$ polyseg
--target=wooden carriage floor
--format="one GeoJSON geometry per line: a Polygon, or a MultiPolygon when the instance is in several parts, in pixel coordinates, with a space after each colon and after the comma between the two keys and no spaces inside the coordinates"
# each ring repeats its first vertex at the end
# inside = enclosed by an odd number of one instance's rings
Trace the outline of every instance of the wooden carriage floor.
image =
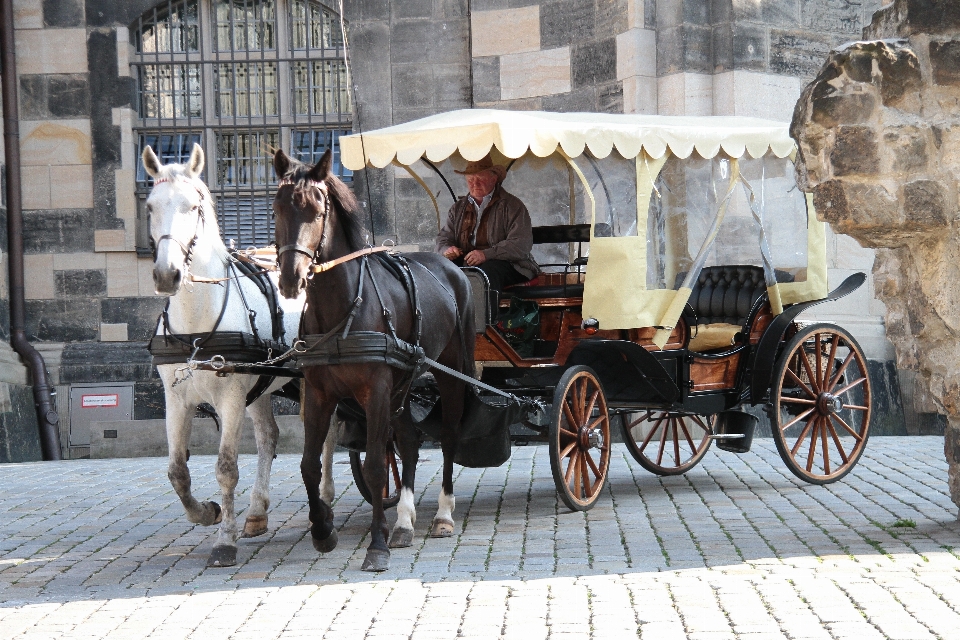
{"type": "MultiPolygon", "coordinates": [[[[240,542],[237,567],[205,569],[215,530],[189,524],[167,480],[165,458],[92,460],[0,465],[0,638],[164,638],[524,638],[960,638],[960,524],[947,492],[942,437],[875,437],[854,472],[838,483],[824,487],[802,485],[785,469],[770,439],[755,440],[753,452],[740,456],[714,450],[687,476],[659,479],[640,468],[621,445],[615,445],[610,480],[594,510],[571,514],[556,497],[546,446],[514,447],[512,458],[499,469],[456,469],[456,535],[445,540],[426,537],[439,486],[440,451],[424,449],[419,470],[417,535],[412,548],[393,550],[391,570],[378,576],[360,572],[371,513],[353,485],[346,454],[336,455],[338,549],[320,558],[310,544],[298,456],[284,455],[275,460],[268,534],[240,542]]],[[[191,459],[195,496],[217,499],[212,456],[191,459]]],[[[256,458],[242,455],[238,502],[241,519],[249,500],[256,458]]]]}

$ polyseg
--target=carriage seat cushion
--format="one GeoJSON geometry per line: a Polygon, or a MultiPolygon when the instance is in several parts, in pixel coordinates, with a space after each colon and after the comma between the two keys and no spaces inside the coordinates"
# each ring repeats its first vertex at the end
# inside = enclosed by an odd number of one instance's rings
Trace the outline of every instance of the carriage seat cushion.
{"type": "MultiPolygon", "coordinates": [[[[762,267],[750,265],[724,265],[704,267],[701,271],[690,296],[689,305],[693,312],[687,318],[701,325],[710,325],[720,323],[743,326],[755,302],[766,293],[766,284],[762,267]]],[[[776,270],[777,282],[791,282],[793,278],[791,274],[776,270]]],[[[679,287],[686,275],[684,271],[677,275],[676,286],[679,287]]]]}
{"type": "Polygon", "coordinates": [[[724,323],[698,324],[691,332],[691,337],[687,348],[691,351],[698,352],[704,352],[719,349],[726,349],[735,344],[737,334],[743,331],[743,326],[724,323]]]}

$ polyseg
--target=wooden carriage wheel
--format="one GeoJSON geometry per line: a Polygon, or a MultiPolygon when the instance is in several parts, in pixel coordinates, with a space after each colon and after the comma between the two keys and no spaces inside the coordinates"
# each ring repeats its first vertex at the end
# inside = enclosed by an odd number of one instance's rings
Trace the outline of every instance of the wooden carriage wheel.
{"type": "Polygon", "coordinates": [[[633,458],[644,468],[653,473],[665,476],[682,474],[696,466],[702,459],[710,447],[713,421],[711,417],[660,411],[645,411],[622,415],[621,429],[624,441],[633,458]]]}
{"type": "Polygon", "coordinates": [[[872,406],[872,387],[864,355],[858,343],[846,330],[831,324],[816,324],[802,328],[786,345],[779,359],[771,387],[772,429],[775,442],[782,459],[796,476],[807,482],[822,485],[839,480],[853,468],[862,454],[868,438],[872,406]]]}
{"type": "MultiPolygon", "coordinates": [[[[392,440],[387,446],[385,457],[386,466],[388,471],[388,480],[384,489],[383,504],[384,509],[395,507],[399,502],[401,490],[402,465],[392,440]]],[[[371,494],[362,473],[362,467],[365,454],[362,452],[350,451],[349,456],[352,474],[358,489],[364,499],[370,504],[372,499],[371,494]]]]}
{"type": "Polygon", "coordinates": [[[563,501],[573,511],[585,511],[592,507],[600,495],[608,473],[610,457],[610,419],[602,386],[593,371],[586,366],[576,365],[566,371],[555,389],[549,435],[550,458],[553,475],[557,489],[563,501]]]}

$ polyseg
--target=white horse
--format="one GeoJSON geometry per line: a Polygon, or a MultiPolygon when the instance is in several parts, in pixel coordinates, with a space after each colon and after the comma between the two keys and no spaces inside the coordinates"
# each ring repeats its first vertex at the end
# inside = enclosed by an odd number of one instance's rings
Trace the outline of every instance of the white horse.
{"type": "MultiPolygon", "coordinates": [[[[189,521],[206,526],[220,523],[218,536],[206,566],[230,566],[236,563],[238,529],[233,496],[238,480],[237,458],[245,408],[253,420],[258,453],[257,475],[241,537],[253,537],[266,533],[270,475],[279,433],[273,414],[270,394],[290,379],[278,378],[248,407],[245,398],[260,376],[241,374],[220,375],[210,370],[183,371],[185,363],[157,365],[164,386],[169,457],[168,476],[183,505],[189,521]],[[191,492],[191,481],[187,464],[192,422],[198,404],[205,402],[215,407],[222,429],[216,472],[223,504],[196,501],[191,492]]],[[[212,331],[252,333],[251,322],[255,323],[260,337],[273,338],[272,317],[268,302],[257,287],[248,277],[236,277],[216,283],[203,282],[226,278],[237,273],[227,268],[231,258],[220,236],[211,194],[199,177],[204,165],[204,153],[196,143],[187,164],[162,165],[150,146],[145,148],[141,157],[146,171],[154,178],[154,186],[146,202],[152,243],[155,248],[153,277],[157,294],[170,296],[167,312],[168,334],[204,334],[212,331]]],[[[296,340],[304,298],[289,300],[277,295],[283,314],[283,327],[287,345],[296,340]]],[[[332,473],[323,473],[322,497],[330,505],[334,494],[332,473]]],[[[335,436],[325,442],[323,468],[331,470],[335,436]]],[[[157,335],[164,335],[164,323],[161,319],[157,335]]]]}

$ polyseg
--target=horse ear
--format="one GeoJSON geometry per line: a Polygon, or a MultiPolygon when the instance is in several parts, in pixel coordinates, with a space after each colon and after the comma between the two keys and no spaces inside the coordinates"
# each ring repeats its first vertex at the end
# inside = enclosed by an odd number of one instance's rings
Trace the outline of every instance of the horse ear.
{"type": "Polygon", "coordinates": [[[290,160],[282,149],[277,149],[274,154],[273,160],[273,164],[276,174],[278,180],[282,180],[289,169],[290,165],[290,160]]]}
{"type": "Polygon", "coordinates": [[[204,167],[205,161],[204,153],[200,145],[195,142],[189,159],[187,165],[189,173],[191,178],[195,178],[199,176],[204,167]]]}
{"type": "Polygon", "coordinates": [[[141,156],[144,167],[148,174],[153,178],[157,178],[162,168],[162,164],[156,155],[151,146],[147,145],[143,150],[141,156]]]}
{"type": "Polygon", "coordinates": [[[323,182],[330,174],[332,163],[332,152],[329,148],[324,154],[319,161],[308,173],[308,178],[317,182],[323,182]]]}

